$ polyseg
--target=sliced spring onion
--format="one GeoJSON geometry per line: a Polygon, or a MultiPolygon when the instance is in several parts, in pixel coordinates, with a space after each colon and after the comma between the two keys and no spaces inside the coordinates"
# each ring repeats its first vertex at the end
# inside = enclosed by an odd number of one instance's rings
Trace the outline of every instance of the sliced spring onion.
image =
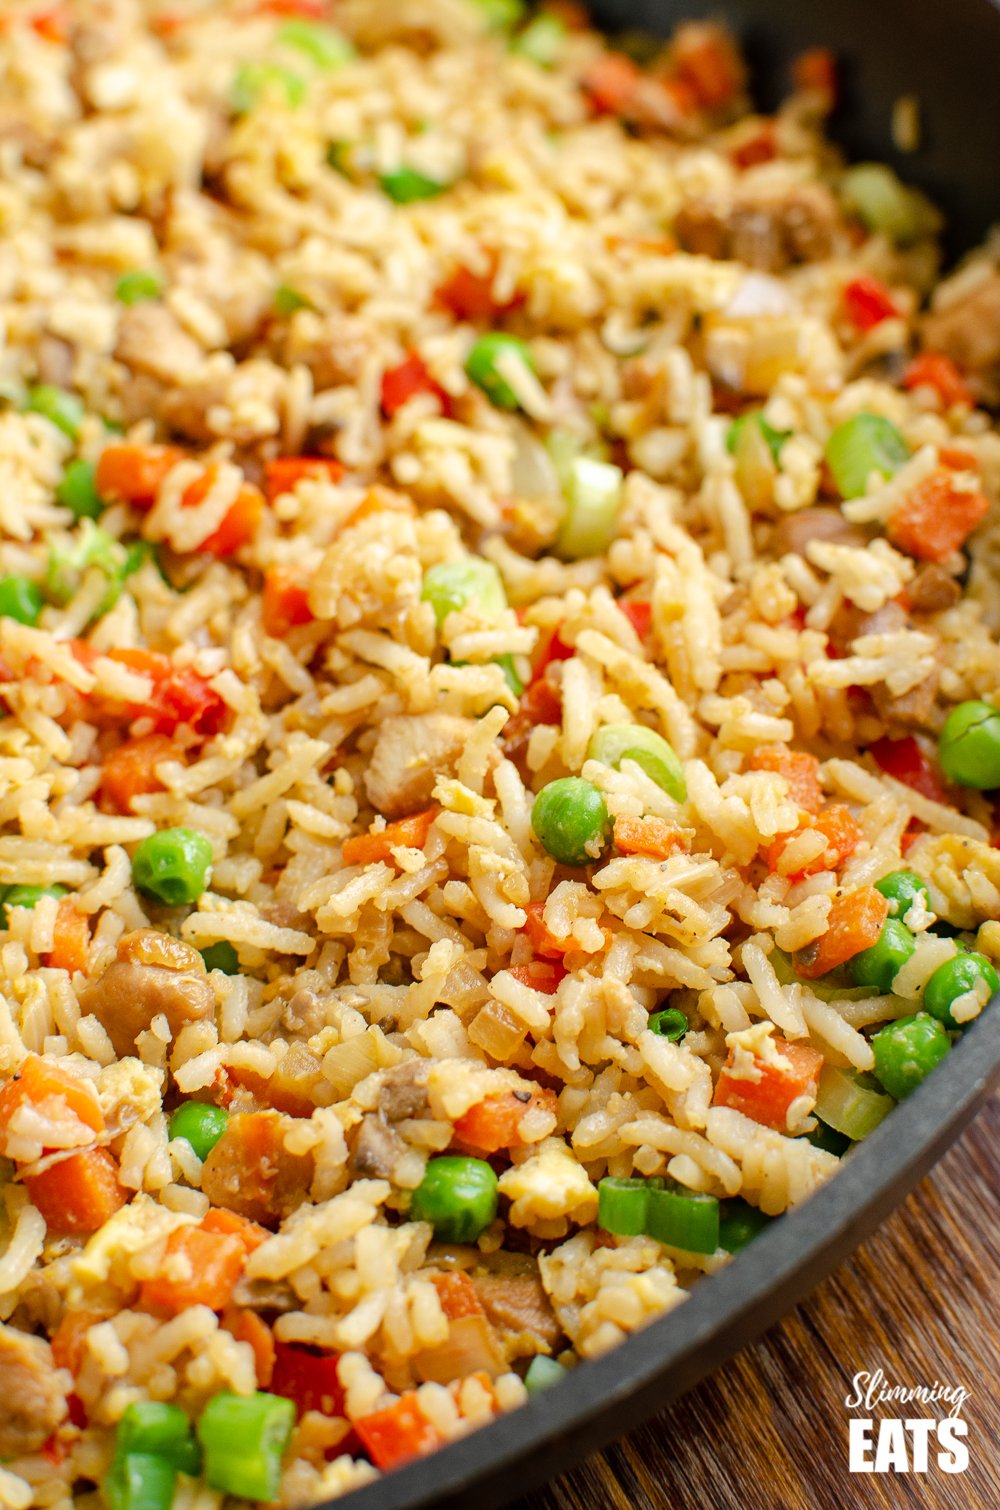
{"type": "Polygon", "coordinates": [[[275,292],[273,306],[275,314],[282,318],[288,318],[298,310],[312,308],[311,302],[289,285],[280,284],[275,292]]]}
{"type": "Polygon", "coordinates": [[[285,105],[294,108],[303,104],[307,96],[307,87],[303,78],[292,70],[273,63],[258,62],[243,64],[237,72],[230,93],[230,104],[234,113],[240,115],[250,113],[266,97],[283,98],[285,105]]]}
{"type": "Polygon", "coordinates": [[[524,691],[524,684],[517,671],[513,656],[508,653],[495,658],[495,664],[499,665],[503,672],[507,684],[514,696],[520,698],[524,691]]]}
{"type": "Polygon", "coordinates": [[[719,1246],[719,1200],[714,1196],[690,1190],[668,1179],[662,1187],[649,1190],[646,1232],[651,1237],[665,1244],[688,1252],[708,1254],[715,1252],[719,1246]]]}
{"type": "Polygon", "coordinates": [[[910,451],[901,433],[888,419],[873,413],[861,413],[837,427],[827,441],[825,457],[837,487],[845,500],[866,494],[870,476],[875,472],[888,480],[909,459],[910,451]]]}
{"type": "Polygon", "coordinates": [[[490,31],[509,31],[519,24],[525,13],[524,0],[471,0],[471,2],[483,15],[490,31]]]}
{"type": "Polygon", "coordinates": [[[281,1473],[281,1459],[290,1437],[295,1420],[295,1406],[291,1400],[262,1392],[240,1397],[225,1390],[211,1399],[205,1407],[197,1427],[198,1436],[204,1450],[204,1477],[210,1487],[248,1500],[271,1501],[276,1497],[281,1473]]]}
{"type": "Polygon", "coordinates": [[[683,1038],[689,1029],[688,1019],[683,1012],[676,1008],[667,1008],[649,1016],[647,1026],[654,1034],[665,1037],[672,1042],[676,1042],[683,1038]]]}
{"type": "Polygon", "coordinates": [[[471,555],[455,561],[443,562],[429,568],[424,575],[421,598],[432,605],[438,626],[442,625],[450,613],[460,610],[475,601],[481,613],[488,617],[498,615],[508,606],[502,580],[496,566],[482,558],[471,555]]]}
{"type": "Polygon", "coordinates": [[[150,1453],[117,1454],[104,1481],[104,1495],[111,1510],[171,1510],[176,1483],[176,1468],[166,1458],[150,1453]]]}
{"type": "Polygon", "coordinates": [[[534,17],[513,40],[510,45],[511,52],[523,57],[543,68],[550,68],[556,63],[567,34],[567,27],[560,17],[551,13],[543,13],[534,17]]]}
{"type": "MultiPolygon", "coordinates": [[[[855,987],[840,982],[846,979],[846,971],[836,971],[826,979],[808,980],[807,985],[813,995],[824,1001],[840,1000],[849,1001],[863,1000],[871,997],[873,991],[868,987],[855,987]]],[[[801,983],[802,978],[797,974],[792,959],[783,951],[775,947],[769,957],[779,981],[784,985],[801,983]]]]}
{"type": "Polygon", "coordinates": [[[30,579],[13,575],[0,578],[0,618],[9,618],[33,627],[37,624],[44,606],[44,597],[37,584],[30,579]]]}
{"type": "Polygon", "coordinates": [[[687,794],[683,765],[670,745],[656,732],[641,725],[604,725],[592,737],[587,750],[587,757],[619,770],[622,761],[626,759],[633,761],[658,785],[679,803],[685,801],[687,794]]]}
{"type": "Polygon", "coordinates": [[[598,1225],[606,1231],[619,1236],[643,1235],[647,1229],[648,1204],[653,1181],[640,1178],[620,1178],[607,1176],[600,1180],[598,1187],[599,1204],[598,1211],[598,1225]]]}
{"type": "Polygon", "coordinates": [[[556,548],[559,554],[572,560],[598,555],[604,551],[615,537],[623,486],[623,471],[611,463],[580,455],[571,463],[564,489],[567,503],[567,509],[557,537],[556,548]]]}
{"type": "Polygon", "coordinates": [[[552,1358],[540,1353],[532,1359],[524,1378],[525,1388],[529,1396],[536,1394],[560,1382],[568,1376],[568,1370],[552,1358]]]}
{"type": "Polygon", "coordinates": [[[891,168],[883,164],[863,163],[849,168],[841,180],[841,197],[870,230],[883,235],[896,244],[905,246],[935,231],[940,223],[940,218],[933,206],[921,193],[903,184],[891,168]]]}
{"type": "Polygon", "coordinates": [[[383,191],[394,203],[403,205],[436,197],[445,192],[449,185],[409,167],[402,166],[379,175],[379,184],[383,191]]]}
{"type": "Polygon", "coordinates": [[[466,374],[486,395],[496,407],[512,411],[520,407],[518,396],[505,377],[503,370],[511,361],[520,362],[532,374],[536,370],[533,356],[527,344],[516,337],[500,332],[487,332],[479,337],[472,346],[465,364],[466,374]]]}
{"type": "Polygon", "coordinates": [[[735,455],[741,436],[749,424],[754,423],[767,443],[773,458],[777,463],[784,443],[791,437],[791,431],[778,431],[766,419],[761,410],[757,409],[746,412],[733,421],[728,430],[726,440],[727,451],[735,455]]]}
{"type": "Polygon", "coordinates": [[[815,1114],[825,1124],[854,1141],[860,1141],[871,1133],[884,1119],[895,1105],[894,1099],[885,1093],[874,1077],[852,1070],[825,1065],[820,1074],[815,1114]]]}
{"type": "Polygon", "coordinates": [[[352,44],[344,35],[328,25],[303,17],[291,17],[280,26],[276,34],[276,40],[280,43],[296,49],[310,59],[317,67],[327,70],[341,68],[355,59],[356,52],[352,44]]]}
{"type": "Polygon", "coordinates": [[[188,1417],[179,1406],[155,1401],[145,1401],[129,1404],[119,1423],[116,1440],[116,1452],[121,1455],[152,1454],[164,1459],[174,1467],[194,1477],[200,1472],[201,1453],[188,1417]]]}
{"type": "Polygon", "coordinates": [[[720,1203],[719,1226],[719,1246],[732,1254],[743,1248],[768,1226],[773,1219],[740,1198],[734,1198],[720,1203]]]}
{"type": "Polygon", "coordinates": [[[121,595],[125,581],[148,559],[150,548],[147,542],[139,542],[128,548],[86,517],[81,520],[80,530],[73,544],[67,547],[55,544],[50,549],[47,563],[45,584],[50,597],[59,604],[67,604],[80,588],[86,575],[93,567],[106,578],[107,590],[92,614],[97,619],[110,611],[121,595]]]}

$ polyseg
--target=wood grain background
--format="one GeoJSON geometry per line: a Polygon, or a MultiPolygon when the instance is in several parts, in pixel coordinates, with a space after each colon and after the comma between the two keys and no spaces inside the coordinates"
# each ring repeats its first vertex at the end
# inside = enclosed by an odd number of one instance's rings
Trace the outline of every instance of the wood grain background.
{"type": "MultiPolygon", "coordinates": [[[[755,1345],[633,1434],[516,1506],[514,1510],[855,1510],[897,1510],[1000,1510],[1000,1097],[983,1111],[964,1137],[894,1216],[803,1304],[755,1345]],[[880,1367],[894,1385],[962,1384],[972,1395],[965,1408],[971,1466],[962,1475],[945,1475],[934,1462],[926,1475],[849,1475],[847,1422],[852,1414],[843,1403],[855,1374],[880,1367]]],[[[884,1405],[876,1415],[907,1414],[884,1405]]]]}

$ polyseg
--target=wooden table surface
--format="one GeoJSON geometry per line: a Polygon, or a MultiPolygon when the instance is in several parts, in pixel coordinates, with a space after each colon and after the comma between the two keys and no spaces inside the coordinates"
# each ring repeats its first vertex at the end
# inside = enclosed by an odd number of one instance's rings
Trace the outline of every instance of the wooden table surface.
{"type": "MultiPolygon", "coordinates": [[[[1000,1101],[997,1097],[979,1116],[961,1140],[882,1228],[806,1301],[760,1341],[628,1437],[517,1505],[516,1510],[842,1510],[917,1507],[921,1510],[1000,1510],[1000,1101]],[[851,1475],[848,1471],[848,1421],[853,1414],[844,1404],[855,1374],[880,1367],[891,1383],[905,1385],[962,1384],[972,1395],[962,1414],[968,1425],[969,1468],[963,1474],[944,1474],[933,1461],[928,1474],[851,1475]]],[[[927,1415],[925,1409],[881,1406],[875,1415],[927,1415]]]]}

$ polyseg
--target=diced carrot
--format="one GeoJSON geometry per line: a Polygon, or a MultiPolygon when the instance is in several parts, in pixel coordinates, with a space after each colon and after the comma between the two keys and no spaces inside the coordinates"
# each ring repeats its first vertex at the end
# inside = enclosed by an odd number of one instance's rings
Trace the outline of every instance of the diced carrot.
{"type": "Polygon", "coordinates": [[[827,931],[795,956],[796,972],[805,979],[816,979],[838,967],[877,942],[888,913],[888,900],[873,887],[866,887],[834,899],[827,919],[827,931]]]}
{"type": "Polygon", "coordinates": [[[475,1104],[454,1123],[454,1138],[466,1146],[487,1154],[519,1144],[518,1127],[529,1107],[540,1107],[555,1112],[557,1103],[555,1093],[539,1086],[522,1099],[524,1093],[505,1091],[490,1096],[475,1104]]]}
{"type": "Polygon", "coordinates": [[[788,1063],[774,1063],[757,1055],[752,1056],[755,1078],[742,1078],[735,1073],[737,1053],[732,1050],[720,1073],[713,1099],[714,1105],[733,1109],[761,1124],[782,1132],[788,1131],[788,1114],[795,1101],[806,1095],[815,1095],[824,1057],[809,1045],[791,1043],[775,1036],[771,1042],[781,1059],[788,1063]]]}
{"type": "Polygon", "coordinates": [[[959,447],[939,446],[938,451],[939,460],[942,465],[953,471],[963,471],[974,472],[978,470],[978,460],[974,454],[959,447]]]}
{"type": "Polygon", "coordinates": [[[254,1356],[257,1389],[268,1390],[271,1386],[275,1365],[276,1350],[274,1337],[270,1327],[255,1311],[230,1306],[223,1314],[222,1325],[236,1341],[248,1343],[254,1356]]]}
{"type": "Polygon", "coordinates": [[[392,863],[392,848],[400,846],[422,848],[426,841],[429,829],[440,808],[434,807],[388,824],[383,831],[350,837],[343,845],[342,857],[345,865],[366,865],[382,861],[392,863]]]}
{"type": "Polygon", "coordinates": [[[583,78],[583,84],[596,111],[600,113],[618,115],[627,114],[643,77],[637,64],[623,53],[606,51],[592,62],[583,78]]]}
{"type": "Polygon", "coordinates": [[[381,382],[381,407],[387,418],[391,419],[415,395],[422,393],[436,396],[446,416],[451,412],[450,397],[432,375],[420,355],[412,350],[404,361],[384,372],[381,382]]]}
{"type": "Polygon", "coordinates": [[[235,1234],[204,1230],[204,1226],[184,1226],[171,1232],[166,1243],[159,1275],[143,1281],[140,1290],[140,1305],[145,1308],[164,1310],[175,1315],[196,1305],[203,1305],[220,1312],[228,1303],[245,1265],[247,1255],[243,1239],[235,1234]]]}
{"type": "Polygon", "coordinates": [[[329,8],[328,0],[259,0],[256,8],[257,14],[265,14],[321,20],[327,15],[329,8]]]}
{"type": "Polygon", "coordinates": [[[63,1314],[57,1327],[51,1338],[53,1360],[57,1368],[66,1368],[75,1376],[79,1373],[83,1360],[85,1337],[90,1328],[104,1320],[105,1316],[100,1313],[86,1310],[67,1310],[63,1314]]]}
{"type": "Polygon", "coordinates": [[[64,7],[54,7],[48,10],[38,13],[31,17],[30,24],[35,33],[47,41],[63,46],[69,39],[70,29],[70,19],[64,7]]]}
{"type": "Polygon", "coordinates": [[[0,1151],[5,1153],[12,1122],[22,1107],[28,1107],[48,1124],[45,1147],[54,1149],[80,1147],[104,1130],[104,1119],[96,1093],[91,1084],[38,1055],[29,1054],[23,1062],[17,1075],[0,1089],[0,1151]]]}
{"type": "Polygon", "coordinates": [[[120,813],[132,814],[134,798],[163,790],[163,784],[155,770],[161,762],[177,759],[180,753],[174,741],[165,734],[157,733],[126,740],[106,756],[101,770],[101,791],[120,813]]]}
{"type": "Polygon", "coordinates": [[[85,972],[88,966],[90,939],[90,926],[88,916],[77,909],[71,897],[61,898],[58,906],[53,931],[53,948],[44,957],[44,964],[51,968],[63,969],[71,974],[77,971],[85,972]]]}
{"type": "Polygon", "coordinates": [[[471,1279],[464,1271],[450,1271],[431,1275],[431,1281],[435,1288],[445,1316],[449,1321],[470,1315],[480,1315],[485,1314],[471,1279]]]}
{"type": "Polygon", "coordinates": [[[537,957],[526,962],[509,967],[509,973],[522,983],[547,995],[553,995],[568,972],[561,961],[537,957]]]}
{"type": "Polygon", "coordinates": [[[793,833],[780,835],[769,847],[767,853],[768,870],[772,872],[780,870],[785,850],[799,834],[810,829],[818,831],[827,841],[825,850],[801,870],[788,873],[791,880],[837,868],[852,855],[864,837],[863,832],[847,808],[839,804],[832,804],[815,815],[811,815],[793,833]]]}
{"type": "Polygon", "coordinates": [[[273,503],[279,495],[293,491],[298,482],[307,478],[327,481],[336,484],[345,476],[345,469],[342,463],[333,458],[317,456],[290,456],[277,458],[265,463],[265,490],[268,503],[273,503]]]}
{"type": "Polygon", "coordinates": [[[169,656],[140,648],[124,648],[107,651],[109,657],[152,681],[151,693],[145,702],[124,709],[129,718],[152,718],[155,732],[170,734],[181,724],[189,725],[196,733],[208,735],[220,732],[228,713],[227,705],[207,680],[191,667],[175,665],[169,656]]]}
{"type": "Polygon", "coordinates": [[[272,566],[265,571],[261,613],[263,627],[268,635],[274,638],[282,638],[293,628],[310,622],[314,619],[309,604],[309,585],[294,568],[283,566],[272,566]]]}
{"type": "Polygon", "coordinates": [[[32,1202],[44,1217],[50,1233],[73,1235],[94,1233],[127,1202],[128,1195],[119,1182],[117,1162],[106,1148],[88,1148],[60,1160],[38,1174],[25,1177],[25,1184],[32,1202]]]}
{"type": "Polygon", "coordinates": [[[385,513],[386,511],[402,513],[410,517],[416,517],[416,507],[407,496],[389,488],[376,484],[369,488],[365,496],[343,521],[341,525],[342,530],[353,528],[363,520],[385,513]]]}
{"type": "Polygon", "coordinates": [[[650,601],[645,599],[623,599],[618,601],[617,606],[630,622],[637,635],[641,640],[645,640],[650,632],[652,620],[652,606],[650,601]]]}
{"type": "Polygon", "coordinates": [[[867,332],[887,319],[898,317],[899,311],[889,291],[881,281],[873,277],[864,276],[855,279],[846,285],[843,296],[845,310],[851,321],[859,331],[867,332]]]}
{"type": "Polygon", "coordinates": [[[883,772],[906,785],[931,800],[945,804],[951,803],[951,796],[936,765],[924,751],[914,736],[907,736],[897,741],[884,736],[869,747],[869,752],[883,772]]]}
{"type": "Polygon", "coordinates": [[[891,543],[917,559],[942,562],[961,546],[989,512],[990,502],[982,493],[965,491],[956,487],[953,474],[946,468],[940,466],[916,484],[889,516],[886,533],[891,543]]]}
{"type": "Polygon", "coordinates": [[[936,393],[943,407],[948,408],[958,404],[971,405],[973,398],[961,370],[950,357],[940,352],[924,351],[913,358],[906,369],[903,378],[903,386],[910,390],[918,388],[930,388],[936,393]]]}
{"type": "MultiPolygon", "coordinates": [[[[221,559],[229,556],[250,543],[256,534],[263,516],[265,504],[260,490],[250,483],[244,483],[218,527],[195,549],[200,553],[210,554],[221,559]]],[[[182,508],[193,508],[201,504],[215,483],[218,469],[210,465],[202,475],[186,488],[181,499],[182,508]]]]}
{"type": "Polygon", "coordinates": [[[409,1460],[435,1450],[443,1441],[437,1429],[422,1412],[414,1391],[409,1391],[387,1408],[361,1418],[355,1422],[355,1429],[367,1453],[376,1467],[384,1471],[394,1468],[409,1460]]]}
{"type": "Polygon", "coordinates": [[[614,844],[622,854],[642,854],[663,860],[679,850],[686,850],[688,846],[684,835],[666,820],[651,816],[638,819],[616,818],[614,822],[614,844]]]}
{"type": "Polygon", "coordinates": [[[186,456],[178,447],[163,445],[138,445],[122,442],[107,445],[98,460],[95,473],[95,486],[101,498],[110,501],[122,501],[141,509],[152,507],[169,472],[186,456]]]}
{"type": "Polygon", "coordinates": [[[745,70],[735,45],[723,28],[715,24],[693,22],[679,27],[671,52],[671,57],[679,78],[692,89],[699,105],[709,110],[718,110],[730,105],[743,89],[745,81],[745,70]]]}
{"type": "Polygon", "coordinates": [[[809,813],[818,814],[824,801],[819,778],[819,760],[807,752],[794,751],[783,746],[771,746],[757,749],[750,757],[747,768],[752,771],[772,771],[784,777],[788,787],[789,795],[798,807],[809,813]]]}
{"type": "Polygon", "coordinates": [[[793,65],[793,77],[796,90],[821,95],[832,104],[836,101],[838,92],[838,72],[836,58],[829,49],[818,47],[806,51],[795,59],[793,65]]]}
{"type": "Polygon", "coordinates": [[[239,1214],[226,1208],[214,1207],[208,1211],[199,1224],[204,1232],[235,1236],[241,1241],[248,1257],[271,1236],[267,1229],[239,1214]]]}
{"type": "Polygon", "coordinates": [[[526,922],[522,930],[526,935],[535,954],[552,959],[560,959],[567,951],[575,946],[572,942],[559,939],[550,933],[544,922],[545,901],[538,901],[525,904],[526,922]]]}

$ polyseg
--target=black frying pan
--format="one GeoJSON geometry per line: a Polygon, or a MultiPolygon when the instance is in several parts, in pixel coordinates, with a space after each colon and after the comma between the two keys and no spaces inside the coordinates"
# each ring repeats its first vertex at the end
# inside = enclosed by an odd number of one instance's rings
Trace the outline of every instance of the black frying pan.
{"type": "MultiPolygon", "coordinates": [[[[952,1142],[1000,1078],[1000,1007],[996,1000],[919,1090],[852,1154],[835,1178],[806,1205],[775,1223],[721,1273],[700,1282],[689,1300],[605,1357],[577,1368],[565,1381],[494,1424],[335,1503],[336,1510],[485,1510],[518,1496],[626,1432],[760,1334],[803,1297],[885,1218],[952,1142]]],[[[941,204],[949,219],[949,251],[954,255],[971,246],[1000,215],[997,169],[1000,158],[1000,9],[988,0],[723,0],[595,0],[591,10],[605,29],[666,32],[681,19],[704,15],[725,19],[744,41],[754,72],[756,97],[768,109],[787,92],[789,60],[810,45],[830,46],[842,62],[843,98],[832,130],[852,157],[889,162],[941,204]],[[923,132],[919,151],[903,156],[892,145],[890,125],[894,101],[909,93],[921,101],[923,132]]]]}

